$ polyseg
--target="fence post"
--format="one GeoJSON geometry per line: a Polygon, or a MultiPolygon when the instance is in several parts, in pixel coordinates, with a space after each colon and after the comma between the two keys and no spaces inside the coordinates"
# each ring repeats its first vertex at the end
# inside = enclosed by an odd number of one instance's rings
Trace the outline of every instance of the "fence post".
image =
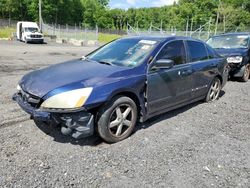
{"type": "Polygon", "coordinates": [[[60,23],[59,26],[59,38],[61,38],[61,32],[60,23]]]}
{"type": "Polygon", "coordinates": [[[69,33],[68,30],[68,24],[66,24],[67,38],[66,36],[67,40],[69,39],[68,34],[69,33]]]}
{"type": "Polygon", "coordinates": [[[96,39],[98,42],[98,25],[96,25],[96,39]]]}
{"type": "Polygon", "coordinates": [[[201,24],[200,26],[199,31],[199,39],[200,39],[202,28],[201,24]]]}
{"type": "Polygon", "coordinates": [[[76,31],[77,33],[76,22],[75,25],[75,38],[77,41],[77,36],[76,31]]]}
{"type": "Polygon", "coordinates": [[[207,39],[209,39],[210,35],[211,24],[212,18],[210,16],[208,29],[208,34],[207,39]]]}

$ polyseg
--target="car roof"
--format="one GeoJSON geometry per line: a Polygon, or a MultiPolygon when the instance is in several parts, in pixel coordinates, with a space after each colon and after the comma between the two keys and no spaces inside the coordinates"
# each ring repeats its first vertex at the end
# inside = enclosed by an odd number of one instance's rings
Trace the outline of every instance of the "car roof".
{"type": "Polygon", "coordinates": [[[218,35],[213,36],[210,38],[222,36],[237,35],[250,35],[250,32],[236,32],[232,33],[225,33],[218,35]]]}
{"type": "Polygon", "coordinates": [[[124,39],[131,39],[146,40],[153,40],[161,42],[166,42],[172,40],[189,40],[196,41],[204,43],[204,42],[198,39],[190,38],[192,37],[178,36],[171,35],[159,36],[150,36],[146,35],[144,36],[128,36],[121,38],[124,39]]]}

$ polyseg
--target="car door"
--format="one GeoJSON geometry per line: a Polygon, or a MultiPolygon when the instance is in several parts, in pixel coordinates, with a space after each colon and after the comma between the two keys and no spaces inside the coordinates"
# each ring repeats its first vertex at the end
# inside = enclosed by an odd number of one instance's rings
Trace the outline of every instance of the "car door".
{"type": "Polygon", "coordinates": [[[198,98],[204,96],[207,92],[208,88],[214,77],[217,71],[217,62],[215,58],[214,59],[214,54],[206,48],[206,46],[203,42],[197,41],[187,40],[186,43],[187,43],[188,59],[190,65],[191,65],[193,72],[192,79],[193,77],[192,96],[193,99],[198,98]]]}
{"type": "Polygon", "coordinates": [[[169,59],[174,61],[174,67],[167,69],[155,69],[149,68],[147,79],[147,105],[148,115],[153,114],[161,111],[164,109],[170,108],[176,105],[184,102],[189,100],[191,96],[192,81],[191,77],[192,71],[191,66],[185,63],[187,59],[186,52],[184,42],[183,40],[176,40],[167,43],[161,50],[152,63],[151,68],[157,60],[169,59]]]}

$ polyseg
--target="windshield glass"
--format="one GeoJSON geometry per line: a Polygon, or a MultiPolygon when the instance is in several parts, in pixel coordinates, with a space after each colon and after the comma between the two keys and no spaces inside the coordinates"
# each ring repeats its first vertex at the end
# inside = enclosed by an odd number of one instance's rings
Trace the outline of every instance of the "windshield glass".
{"type": "Polygon", "coordinates": [[[30,32],[35,33],[33,32],[38,32],[38,28],[27,27],[29,28],[25,28],[25,32],[30,32]]]}
{"type": "Polygon", "coordinates": [[[211,38],[206,42],[212,47],[215,48],[223,48],[227,49],[236,48],[246,48],[248,47],[249,37],[248,35],[227,35],[223,36],[219,36],[211,38]]]}
{"type": "Polygon", "coordinates": [[[121,39],[110,43],[91,54],[87,56],[87,59],[93,60],[102,63],[113,65],[132,67],[135,67],[142,63],[143,61],[156,45],[158,41],[151,40],[129,39],[121,39]]]}

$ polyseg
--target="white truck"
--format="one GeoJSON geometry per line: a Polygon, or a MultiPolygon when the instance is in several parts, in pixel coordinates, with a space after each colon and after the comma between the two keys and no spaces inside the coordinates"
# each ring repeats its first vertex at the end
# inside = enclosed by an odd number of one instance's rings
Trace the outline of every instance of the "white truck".
{"type": "Polygon", "coordinates": [[[44,41],[44,37],[39,28],[37,24],[38,23],[32,22],[18,22],[17,25],[17,33],[16,31],[17,36],[17,40],[22,41],[26,43],[30,42],[43,43],[44,41]]]}

